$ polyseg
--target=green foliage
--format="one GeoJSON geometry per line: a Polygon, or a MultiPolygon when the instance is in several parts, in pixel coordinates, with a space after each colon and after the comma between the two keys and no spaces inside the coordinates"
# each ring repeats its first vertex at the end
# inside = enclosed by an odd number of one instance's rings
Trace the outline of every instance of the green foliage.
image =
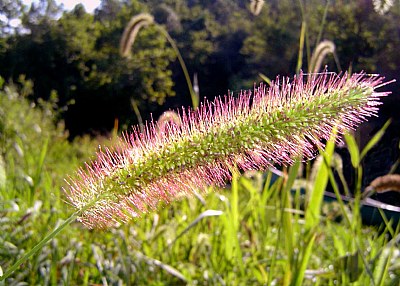
{"type": "Polygon", "coordinates": [[[356,1],[348,1],[345,6],[336,1],[328,8],[327,19],[328,24],[335,20],[335,25],[326,25],[324,34],[335,43],[340,61],[347,66],[351,65],[354,70],[362,69],[374,71],[383,66],[387,72],[393,69],[393,62],[397,61],[397,56],[393,54],[392,44],[399,43],[399,39],[395,32],[399,15],[395,8],[390,14],[383,16],[370,9],[371,13],[366,12],[367,6],[358,4],[356,1]]]}
{"type": "Polygon", "coordinates": [[[53,0],[47,0],[29,9],[3,1],[10,6],[10,17],[21,17],[24,28],[32,33],[9,33],[0,38],[0,74],[15,81],[21,73],[35,81],[35,95],[48,99],[51,90],[56,90],[62,106],[74,103],[61,116],[65,119],[66,125],[73,135],[90,131],[111,131],[115,117],[124,127],[137,122],[131,106],[131,99],[135,101],[142,115],[154,112],[156,116],[166,109],[158,104],[164,104],[167,98],[176,94],[177,98],[167,104],[188,105],[187,77],[176,63],[173,50],[162,34],[156,32],[154,26],[141,33],[131,52],[133,56],[128,60],[119,56],[118,47],[123,30],[133,16],[142,13],[149,13],[155,16],[156,24],[162,25],[176,43],[186,64],[190,80],[195,72],[199,75],[200,97],[225,93],[229,89],[251,88],[261,72],[268,78],[278,74],[287,75],[300,69],[307,70],[311,60],[311,55],[321,41],[328,40],[335,44],[337,59],[330,55],[323,60],[321,67],[328,65],[330,70],[340,69],[365,70],[372,73],[378,72],[391,78],[397,75],[400,59],[396,49],[400,43],[397,27],[399,20],[399,4],[395,3],[384,15],[374,11],[372,4],[359,1],[265,1],[259,15],[252,14],[250,1],[153,1],[102,1],[102,5],[91,15],[85,12],[82,5],[71,11],[62,13],[53,0]]]}
{"type": "MultiPolygon", "coordinates": [[[[345,205],[342,201],[338,201],[344,221],[336,222],[330,219],[330,214],[320,213],[319,222],[309,229],[305,229],[308,209],[315,207],[306,202],[307,209],[303,208],[301,191],[296,186],[300,163],[282,172],[282,178],[270,173],[249,172],[242,175],[235,174],[230,187],[223,189],[209,188],[205,199],[198,197],[186,198],[162,208],[157,214],[150,214],[129,224],[105,231],[91,231],[74,222],[74,214],[66,221],[67,213],[60,188],[63,183],[58,179],[75,168],[77,163],[99,142],[83,138],[71,145],[53,124],[54,115],[51,106],[34,107],[18,93],[29,93],[29,81],[23,84],[5,85],[1,92],[2,107],[7,106],[1,111],[2,132],[7,131],[7,137],[2,133],[2,150],[8,147],[5,161],[7,168],[7,188],[0,188],[0,193],[2,204],[0,210],[0,273],[8,273],[13,262],[25,255],[35,254],[4,281],[8,286],[22,283],[46,285],[62,284],[71,285],[111,284],[134,285],[193,285],[197,284],[212,285],[270,284],[289,285],[347,285],[352,282],[356,285],[397,285],[400,272],[400,258],[397,246],[400,235],[398,230],[388,226],[379,230],[361,225],[359,218],[359,200],[345,205]],[[43,162],[42,167],[38,163],[34,173],[39,171],[41,179],[35,188],[32,202],[28,201],[31,188],[28,184],[15,184],[18,169],[26,172],[34,166],[28,162],[43,162]],[[12,150],[13,142],[25,142],[24,156],[30,152],[32,159],[20,160],[18,152],[12,150]],[[38,124],[49,141],[46,153],[43,148],[46,139],[37,135],[31,124],[38,124]],[[28,123],[17,116],[20,109],[32,121],[28,123]],[[55,237],[54,229],[63,230],[55,237]],[[50,241],[37,242],[47,236],[50,241]],[[10,169],[10,162],[14,162],[14,168],[10,169]]],[[[328,178],[335,190],[338,190],[332,169],[328,167],[328,178]]],[[[323,207],[331,204],[323,203],[323,207]]]]}
{"type": "MultiPolygon", "coordinates": [[[[14,84],[4,86],[0,92],[0,113],[1,155],[4,161],[7,178],[6,188],[11,188],[18,192],[23,190],[30,189],[29,202],[33,199],[32,194],[40,183],[41,177],[40,175],[48,145],[48,139],[55,141],[65,137],[61,123],[58,127],[54,127],[56,96],[53,96],[53,102],[49,102],[39,101],[38,106],[30,102],[27,98],[32,92],[32,81],[26,81],[22,75],[20,78],[20,89],[14,84]]],[[[14,194],[10,192],[11,198],[14,194]]]]}
{"type": "MultiPolygon", "coordinates": [[[[62,123],[58,121],[57,100],[57,95],[53,92],[51,101],[39,100],[37,104],[32,103],[28,98],[32,91],[32,82],[21,76],[18,83],[5,84],[0,91],[0,158],[2,158],[2,171],[6,179],[0,196],[5,205],[17,203],[29,207],[37,200],[48,199],[47,192],[43,192],[43,186],[49,183],[57,185],[63,182],[66,171],[70,170],[71,166],[75,167],[94,150],[96,145],[84,138],[76,138],[77,144],[70,144],[67,140],[68,135],[62,123]],[[13,201],[18,197],[18,201],[13,201]]],[[[48,201],[48,204],[59,204],[59,194],[48,201]]],[[[50,185],[46,191],[51,192],[54,186],[50,185]]]]}
{"type": "Polygon", "coordinates": [[[309,230],[317,226],[320,221],[321,203],[322,205],[324,193],[326,189],[328,181],[328,170],[331,165],[331,161],[333,160],[334,146],[335,148],[334,140],[336,135],[334,131],[334,134],[326,146],[323,158],[325,162],[320,166],[316,175],[313,187],[311,189],[309,196],[309,200],[307,208],[305,215],[305,226],[307,230],[309,230]]]}
{"type": "Polygon", "coordinates": [[[138,7],[133,5],[121,8],[119,12],[112,17],[112,21],[99,11],[95,16],[85,12],[82,6],[77,6],[71,12],[64,12],[59,20],[48,20],[29,24],[32,34],[13,35],[8,38],[8,46],[4,53],[0,56],[6,64],[2,69],[2,73],[7,77],[17,74],[25,74],[35,82],[35,94],[47,99],[53,89],[57,91],[60,101],[60,105],[71,105],[65,112],[65,119],[67,126],[78,127],[70,129],[75,133],[86,132],[88,128],[103,129],[113,125],[114,118],[119,118],[125,125],[134,122],[130,105],[131,98],[140,101],[144,109],[144,103],[155,102],[159,104],[163,103],[167,97],[174,95],[170,62],[175,59],[173,51],[168,45],[165,38],[157,32],[154,28],[150,28],[139,35],[135,49],[135,57],[129,60],[119,57],[118,44],[122,31],[130,16],[137,12],[138,7]],[[101,117],[93,118],[93,110],[97,110],[102,113],[101,117]],[[34,28],[39,30],[34,34],[34,28]]]}
{"type": "Polygon", "coordinates": [[[275,7],[268,7],[266,3],[264,8],[260,15],[255,19],[254,24],[253,32],[246,37],[240,52],[245,56],[246,64],[245,68],[252,74],[262,71],[269,71],[266,75],[270,77],[275,72],[278,74],[289,74],[289,71],[294,71],[296,67],[297,53],[299,45],[298,43],[301,27],[301,19],[298,5],[284,1],[275,7]]]}
{"type": "MultiPolygon", "coordinates": [[[[377,282],[384,276],[385,283],[394,283],[399,270],[395,265],[399,258],[394,249],[385,247],[387,239],[372,228],[363,227],[363,232],[355,237],[347,226],[324,220],[308,236],[304,232],[300,211],[291,203],[283,203],[284,197],[288,195],[282,188],[288,188],[287,183],[280,179],[262,191],[256,186],[257,179],[243,177],[233,180],[231,190],[216,190],[207,197],[204,206],[197,198],[187,199],[162,209],[159,213],[137,221],[134,225],[125,225],[118,229],[99,232],[88,231],[75,224],[44,247],[40,254],[24,267],[24,271],[18,270],[8,282],[27,281],[46,285],[54,282],[87,285],[95,283],[109,283],[160,285],[158,283],[180,285],[188,284],[254,284],[311,285],[315,283],[326,285],[338,281],[344,284],[354,281],[359,285],[372,284],[363,264],[356,259],[358,255],[363,255],[372,271],[377,282]],[[354,238],[362,244],[362,254],[346,255],[354,252],[354,238]],[[215,208],[224,214],[216,216],[204,216],[198,221],[199,214],[209,213],[215,208]],[[373,259],[380,250],[385,250],[375,263],[373,259]],[[287,240],[293,240],[293,249],[288,248],[287,240]],[[357,272],[348,272],[355,267],[361,267],[357,272]],[[39,276],[35,269],[42,269],[39,276]],[[286,236],[289,231],[294,237],[286,236]],[[290,224],[282,223],[286,219],[290,224]]],[[[18,239],[23,233],[18,227],[13,234],[13,246],[4,243],[3,250],[16,251],[24,244],[28,249],[36,237],[26,238],[24,242],[18,239]]],[[[32,229],[38,235],[49,230],[38,227],[44,215],[39,213],[35,218],[29,218],[21,224],[26,231],[32,229]]],[[[2,263],[2,267],[7,270],[7,264],[2,263]]]]}

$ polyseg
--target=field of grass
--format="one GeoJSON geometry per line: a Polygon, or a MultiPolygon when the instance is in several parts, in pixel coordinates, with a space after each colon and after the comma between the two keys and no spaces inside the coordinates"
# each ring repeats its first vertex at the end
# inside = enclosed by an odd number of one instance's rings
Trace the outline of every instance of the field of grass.
{"type": "MultiPolygon", "coordinates": [[[[305,195],[300,192],[299,168],[311,168],[298,163],[289,168],[283,168],[279,177],[270,171],[236,174],[225,189],[210,187],[196,196],[165,205],[160,205],[159,211],[144,216],[117,228],[105,230],[89,230],[74,221],[29,259],[23,263],[5,280],[0,281],[0,285],[349,285],[400,285],[400,253],[398,246],[400,227],[389,222],[381,227],[370,227],[362,224],[360,214],[361,187],[354,191],[355,200],[348,205],[340,201],[328,204],[322,201],[322,195],[328,183],[337,191],[334,173],[341,173],[334,163],[334,144],[329,143],[324,153],[322,163],[316,170],[314,178],[303,178],[309,182],[305,195]]],[[[0,277],[22,256],[35,247],[39,241],[71,215],[73,210],[65,201],[62,191],[63,179],[94,154],[99,139],[82,138],[68,143],[62,126],[54,127],[55,112],[49,104],[33,107],[23,94],[28,93],[26,81],[20,89],[6,85],[0,92],[1,155],[0,160],[0,277]]],[[[347,139],[356,177],[362,179],[361,161],[368,149],[360,153],[349,135],[347,139]]],[[[376,144],[379,135],[371,141],[376,144]]]]}

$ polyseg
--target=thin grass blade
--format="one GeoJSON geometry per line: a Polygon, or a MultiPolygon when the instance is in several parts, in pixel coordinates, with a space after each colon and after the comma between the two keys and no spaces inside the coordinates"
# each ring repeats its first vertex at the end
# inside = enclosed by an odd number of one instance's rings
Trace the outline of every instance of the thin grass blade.
{"type": "Polygon", "coordinates": [[[301,260],[301,263],[299,268],[296,274],[298,274],[297,275],[294,280],[294,284],[293,285],[297,286],[301,286],[303,282],[307,267],[309,261],[312,253],[312,249],[316,238],[316,234],[314,233],[311,237],[305,248],[303,256],[301,260]]]}
{"type": "Polygon", "coordinates": [[[353,167],[356,168],[359,166],[360,160],[360,154],[359,149],[356,142],[355,137],[350,134],[345,134],[345,136],[344,136],[348,149],[353,167]]]}
{"type": "Polygon", "coordinates": [[[305,223],[306,229],[310,230],[320,222],[320,216],[321,206],[324,194],[329,178],[328,172],[330,167],[330,162],[333,156],[335,143],[334,139],[336,135],[336,131],[334,131],[331,137],[326,146],[324,153],[324,158],[325,160],[318,171],[315,181],[314,186],[311,192],[310,198],[307,207],[305,217],[305,223]]]}

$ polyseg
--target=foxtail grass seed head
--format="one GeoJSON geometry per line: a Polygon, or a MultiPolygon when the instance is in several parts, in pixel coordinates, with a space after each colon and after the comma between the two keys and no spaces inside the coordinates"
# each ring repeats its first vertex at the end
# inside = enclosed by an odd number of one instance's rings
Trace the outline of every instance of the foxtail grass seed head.
{"type": "Polygon", "coordinates": [[[145,13],[141,13],[131,18],[131,19],[125,28],[122,36],[120,42],[120,52],[121,56],[129,58],[131,55],[131,49],[141,28],[150,25],[154,23],[154,19],[152,15],[145,13]]]}
{"type": "Polygon", "coordinates": [[[380,97],[387,95],[387,92],[379,92],[375,89],[385,84],[382,77],[368,76],[364,73],[351,75],[344,74],[340,76],[328,73],[306,75],[300,74],[291,81],[287,78],[278,78],[268,88],[262,84],[253,91],[243,91],[236,97],[232,94],[217,98],[213,101],[206,101],[196,110],[182,108],[179,112],[179,125],[172,122],[165,122],[162,128],[158,128],[157,123],[149,122],[141,133],[137,126],[132,133],[125,133],[113,150],[107,149],[98,152],[97,159],[78,171],[76,175],[68,178],[65,192],[70,203],[81,212],[79,219],[88,228],[104,228],[117,225],[156,209],[160,202],[168,203],[202,189],[211,184],[222,186],[236,170],[258,170],[268,168],[275,164],[291,165],[299,156],[305,160],[315,157],[317,147],[324,147],[323,140],[328,140],[334,127],[340,134],[353,129],[369,117],[377,114],[380,97]]]}
{"type": "Polygon", "coordinates": [[[258,16],[260,14],[265,2],[264,0],[251,0],[250,3],[250,10],[253,15],[258,16]]]}
{"type": "Polygon", "coordinates": [[[328,54],[334,54],[335,52],[335,45],[332,41],[326,40],[324,40],[318,44],[313,53],[310,62],[310,72],[316,73],[320,71],[322,64],[323,60],[325,59],[328,54]]]}
{"type": "Polygon", "coordinates": [[[389,174],[382,176],[378,177],[371,182],[369,186],[365,189],[365,192],[373,192],[382,193],[390,191],[393,191],[400,192],[400,174],[389,174]]]}

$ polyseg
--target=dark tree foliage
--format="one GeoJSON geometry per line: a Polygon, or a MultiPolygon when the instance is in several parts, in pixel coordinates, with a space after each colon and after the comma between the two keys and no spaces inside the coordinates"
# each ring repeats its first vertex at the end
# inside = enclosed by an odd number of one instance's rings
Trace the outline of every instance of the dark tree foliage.
{"type": "Polygon", "coordinates": [[[140,33],[133,49],[134,56],[130,60],[120,57],[118,45],[124,26],[132,16],[143,11],[143,6],[138,3],[123,4],[116,1],[103,1],[101,6],[93,15],[86,13],[82,5],[77,5],[71,12],[65,12],[57,20],[45,14],[36,18],[36,9],[30,9],[35,13],[35,17],[26,16],[30,21],[27,26],[31,33],[10,36],[7,40],[7,48],[1,56],[3,64],[0,73],[6,77],[14,77],[19,74],[24,74],[34,82],[34,96],[47,99],[53,89],[58,93],[60,105],[68,108],[64,114],[66,125],[72,135],[90,131],[101,133],[112,129],[115,118],[124,124],[135,123],[135,116],[131,109],[131,99],[135,98],[147,113],[149,109],[145,105],[155,103],[162,104],[166,97],[174,95],[171,69],[169,65],[174,58],[174,54],[164,38],[160,36],[154,28],[149,28],[140,33]]]}
{"type": "MultiPolygon", "coordinates": [[[[88,132],[106,132],[111,130],[115,119],[119,120],[121,129],[138,122],[132,107],[132,99],[136,102],[144,119],[149,119],[145,115],[153,111],[155,119],[166,108],[190,105],[190,95],[180,66],[171,47],[162,34],[153,26],[148,26],[140,31],[132,48],[132,56],[129,60],[119,55],[119,41],[125,26],[133,16],[143,12],[151,13],[157,23],[164,26],[177,44],[185,61],[191,76],[197,73],[200,89],[200,98],[225,94],[229,90],[236,91],[253,87],[254,83],[261,81],[259,72],[273,79],[277,75],[291,75],[296,71],[302,22],[306,23],[305,45],[302,59],[302,68],[307,71],[311,53],[320,41],[325,39],[335,42],[338,64],[330,54],[324,59],[323,64],[333,71],[346,70],[376,72],[395,79],[399,73],[400,58],[397,48],[400,43],[399,22],[400,6],[399,2],[383,15],[373,9],[372,1],[329,1],[328,7],[325,1],[310,0],[298,1],[287,0],[277,1],[266,1],[258,15],[252,14],[249,0],[217,0],[209,1],[189,0],[165,1],[147,0],[103,0],[100,7],[92,14],[87,13],[80,4],[68,12],[62,12],[53,0],[41,0],[37,6],[26,7],[19,1],[0,1],[3,8],[2,33],[0,40],[0,76],[16,80],[21,73],[34,82],[33,100],[49,98],[52,91],[57,91],[60,106],[65,108],[62,116],[72,136],[88,132]],[[11,18],[20,18],[23,26],[6,33],[11,18]],[[327,7],[326,21],[322,18],[327,7]]],[[[396,92],[400,89],[397,84],[390,88],[396,92]]],[[[399,99],[394,95],[391,100],[399,99]]]]}

